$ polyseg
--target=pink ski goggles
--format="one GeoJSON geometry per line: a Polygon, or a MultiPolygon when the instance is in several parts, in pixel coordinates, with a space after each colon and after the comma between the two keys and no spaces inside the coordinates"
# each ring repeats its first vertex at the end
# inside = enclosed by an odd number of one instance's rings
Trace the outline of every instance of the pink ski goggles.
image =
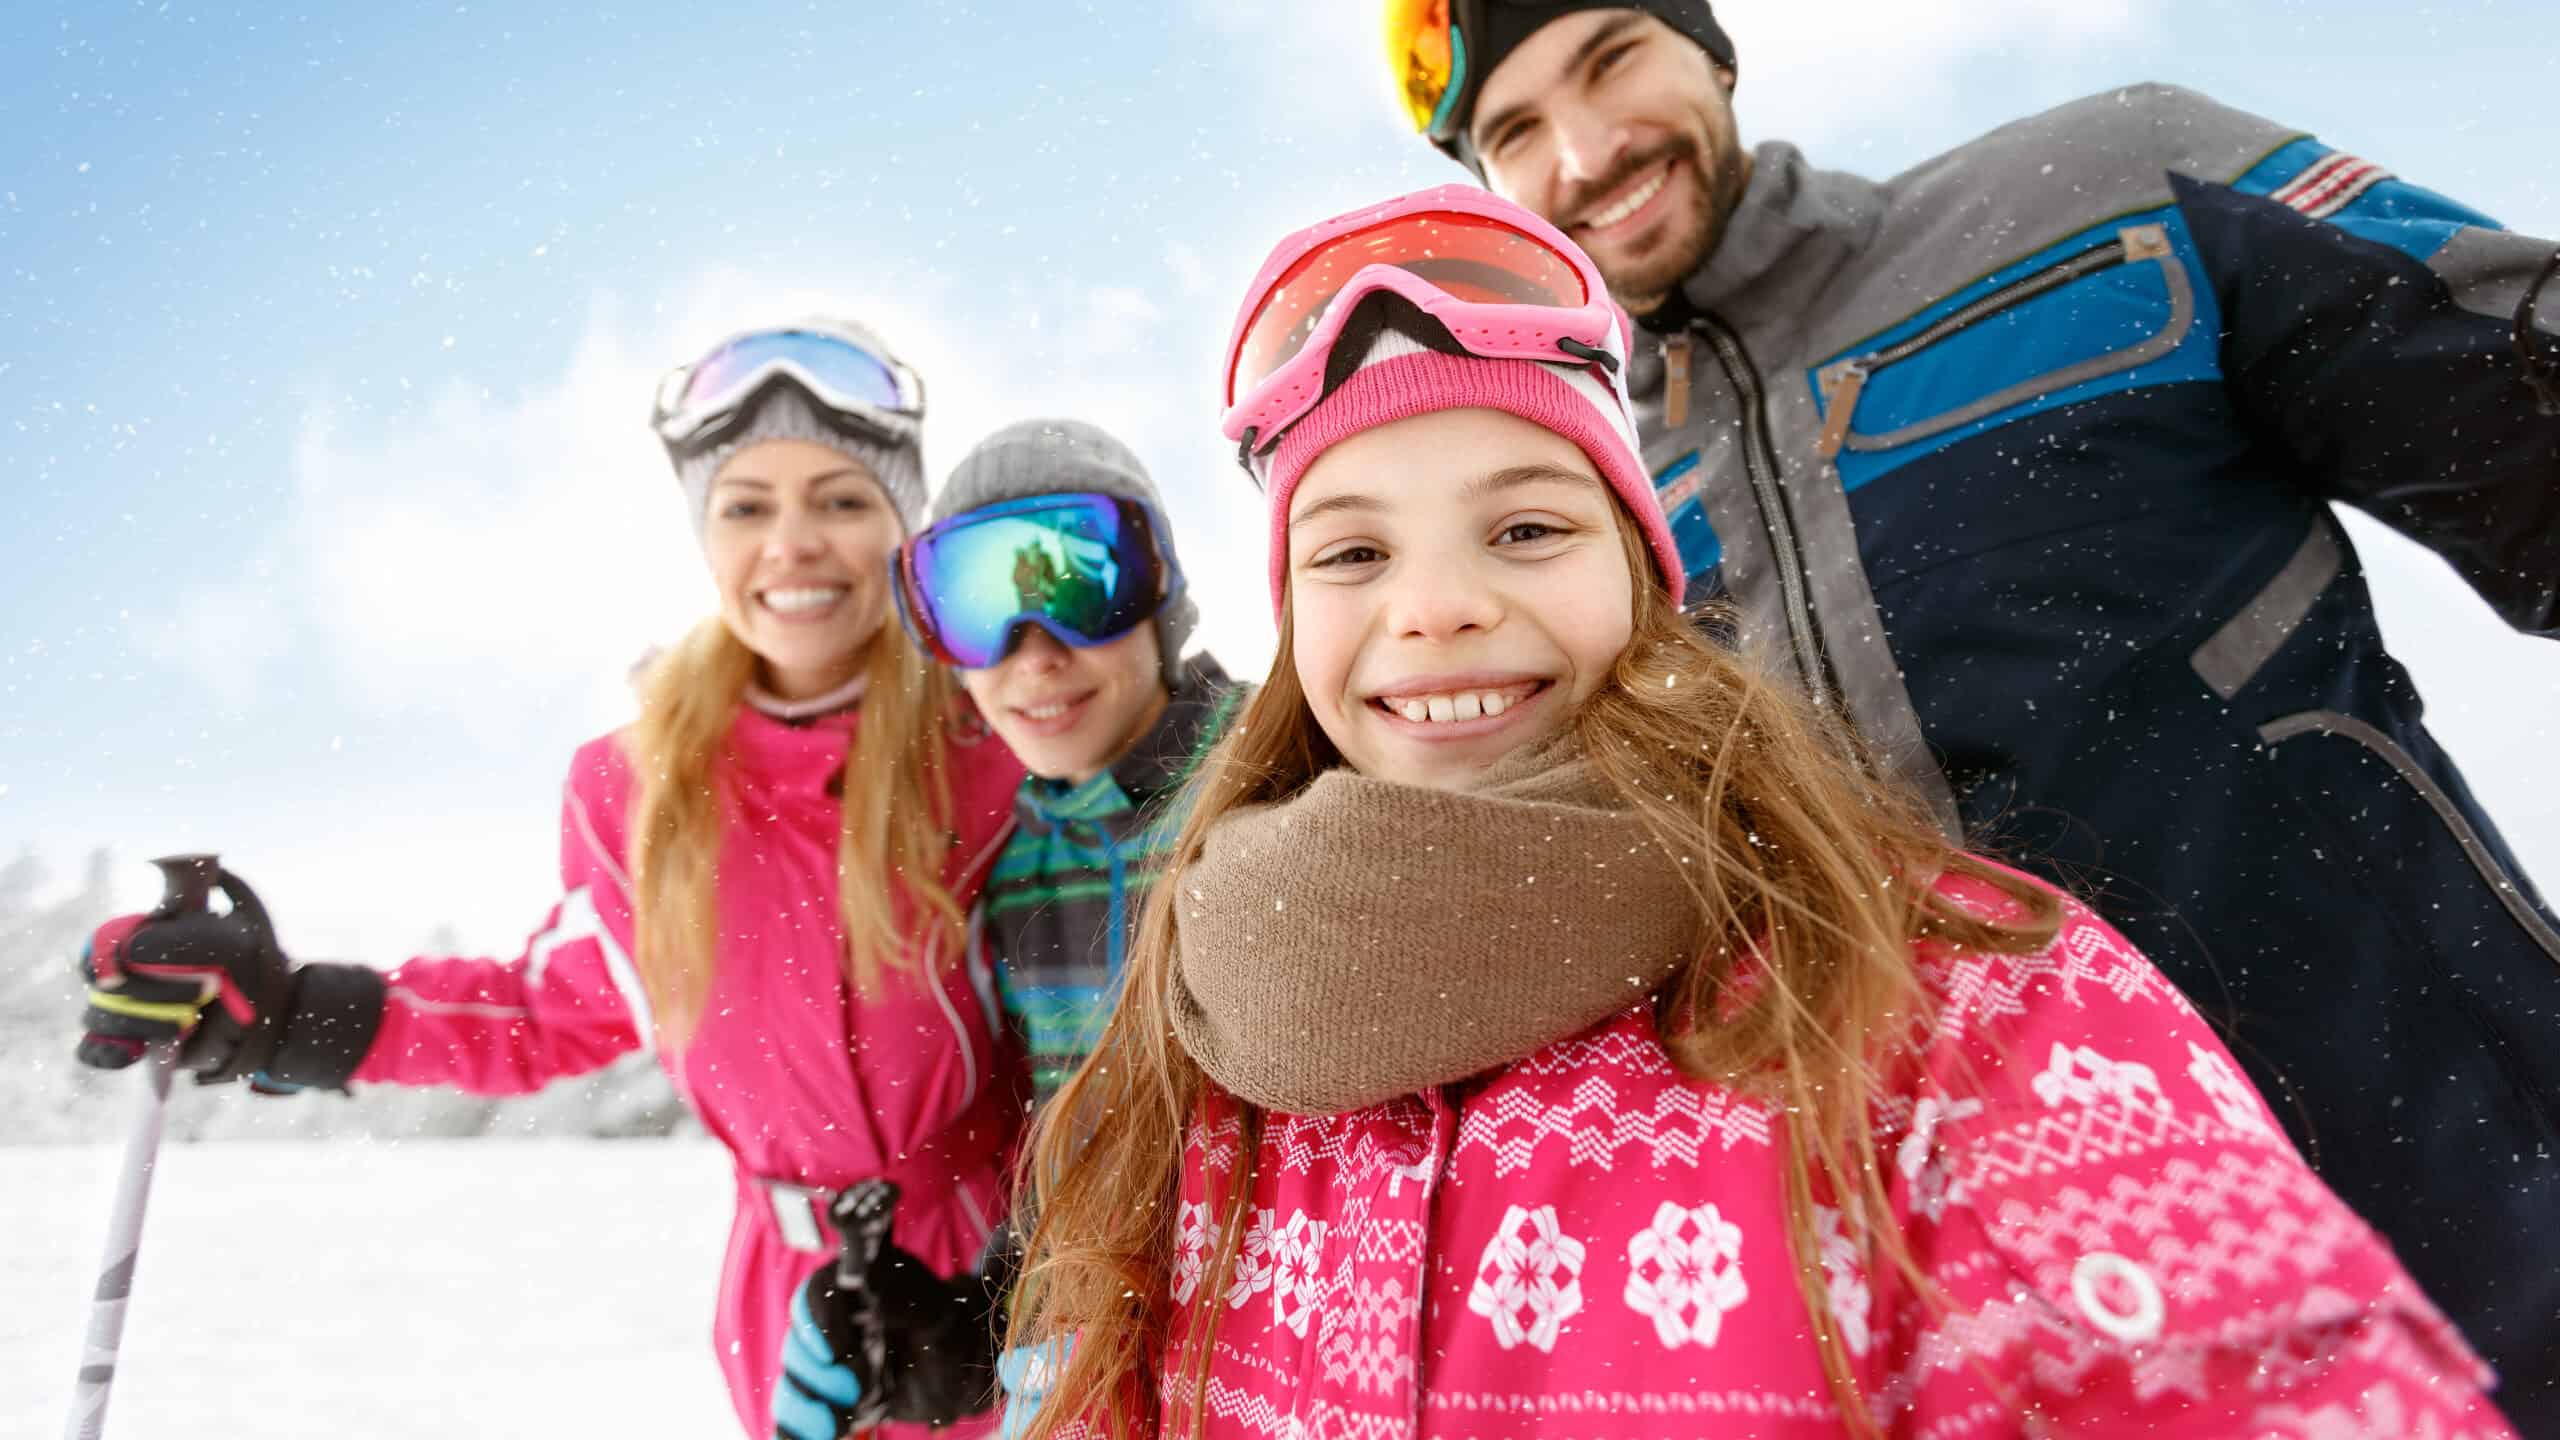
{"type": "Polygon", "coordinates": [[[1361,299],[1380,290],[1395,293],[1431,316],[1467,352],[1485,358],[1599,364],[1623,384],[1625,342],[1622,321],[1594,264],[1559,232],[1530,212],[1470,186],[1446,185],[1337,217],[1289,237],[1276,248],[1249,289],[1228,346],[1223,434],[1239,444],[1239,459],[1260,480],[1262,458],[1320,401],[1332,345],[1361,299]]]}

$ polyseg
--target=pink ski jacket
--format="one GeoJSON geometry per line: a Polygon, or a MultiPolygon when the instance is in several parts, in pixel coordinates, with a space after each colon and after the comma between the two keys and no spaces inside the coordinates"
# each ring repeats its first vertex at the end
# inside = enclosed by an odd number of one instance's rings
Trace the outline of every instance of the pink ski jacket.
{"type": "MultiPolygon", "coordinates": [[[[1899,1272],[1868,1273],[1850,1236],[1858,1219],[1817,1209],[1829,1310],[1885,1434],[1896,1437],[2505,1437],[2512,1433],[2481,1393],[2487,1374],[2372,1231],[2316,1181],[2207,1026],[2139,952],[2075,904],[2056,942],[2030,957],[1923,950],[1924,971],[1944,1010],[1928,1054],[1890,1085],[1877,1114],[1897,1225],[1948,1307],[1921,1305],[1899,1272]]],[[[1826,1383],[1785,1231],[1779,1113],[1724,1087],[1682,1079],[1667,1062],[1648,1007],[1561,1042],[1479,1081],[1332,1118],[1270,1117],[1260,1144],[1247,1233],[1206,1337],[1181,1308],[1160,1372],[1165,1435],[1191,1433],[1195,1345],[1210,1346],[1205,1433],[1212,1436],[1713,1437],[1830,1440],[1848,1433],[1826,1383]]],[[[1241,1130],[1224,1099],[1204,1108],[1187,1145],[1173,1300],[1192,1300],[1214,1243],[1205,1177],[1233,1173],[1241,1130]]],[[[1989,915],[2012,903],[1978,882],[1949,880],[1945,892],[1989,915]]]]}
{"type": "MultiPolygon", "coordinates": [[[[659,1055],[680,1091],[736,1160],[736,1205],[714,1327],[717,1356],[745,1431],[766,1437],[790,1296],[829,1253],[791,1247],[767,1181],[830,1190],[880,1175],[900,1183],[895,1239],[945,1275],[971,1266],[1006,1206],[1009,1158],[1020,1127],[1027,1077],[1018,1053],[1002,1042],[988,977],[964,956],[920,952],[873,997],[853,994],[843,975],[836,872],[841,810],[835,790],[857,726],[858,708],[795,726],[742,706],[729,741],[729,828],[718,863],[719,959],[708,1014],[682,1052],[659,1055]]],[[[579,749],[567,780],[562,823],[562,902],[515,960],[416,958],[391,973],[382,1023],[356,1081],[455,1086],[483,1094],[526,1093],[654,1042],[649,1005],[631,961],[633,929],[626,826],[636,786],[618,739],[608,735],[579,749]]],[[[953,738],[956,843],[944,879],[969,906],[1006,835],[1022,770],[1001,742],[973,724],[953,738]]]]}

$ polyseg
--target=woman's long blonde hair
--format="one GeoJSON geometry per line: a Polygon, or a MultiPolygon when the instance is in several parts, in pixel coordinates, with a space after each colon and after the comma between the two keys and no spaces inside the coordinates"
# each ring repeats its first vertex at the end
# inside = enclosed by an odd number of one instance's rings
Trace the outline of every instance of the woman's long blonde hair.
{"type": "MultiPolygon", "coordinates": [[[[718,862],[733,800],[723,777],[727,740],[757,660],[719,617],[711,617],[653,663],[644,680],[640,715],[623,737],[639,783],[629,831],[637,940],[635,964],[655,1013],[661,1044],[678,1048],[689,1038],[708,1005],[718,961],[718,862]]],[[[953,681],[916,649],[900,624],[890,618],[870,647],[860,727],[843,772],[838,878],[846,974],[857,990],[870,991],[885,969],[904,967],[909,945],[937,944],[941,954],[957,954],[965,917],[943,878],[949,847],[950,800],[946,726],[959,709],[953,681]]]]}
{"type": "MultiPolygon", "coordinates": [[[[1586,752],[1687,877],[1711,944],[1657,997],[1662,1041],[1681,1074],[1763,1097],[1778,1109],[1793,1258],[1835,1398],[1855,1432],[1875,1433],[1831,1312],[1815,1235],[1817,1202],[1853,1217],[1891,1215],[1872,1111],[1884,1069],[1910,1053],[1928,1019],[1912,947],[1926,937],[1977,950],[2020,953],[2049,944],[2060,919],[2055,897],[1952,848],[1917,801],[1884,783],[1836,729],[1753,663],[1705,639],[1656,585],[1639,584],[1629,647],[1574,721],[1586,752]],[[1932,881],[1951,870],[1987,881],[2018,902],[2018,921],[1980,919],[1935,893],[1932,881]]],[[[1210,1190],[1216,1249],[1194,1299],[1186,1368],[1195,1426],[1204,1413],[1211,1339],[1245,1222],[1264,1115],[1218,1090],[1172,1036],[1168,995],[1179,945],[1179,871],[1198,860],[1209,832],[1237,807],[1285,800],[1340,760],[1303,699],[1286,617],[1269,678],[1201,771],[1195,803],[1146,908],[1119,1006],[1091,1056],[1037,1121],[1025,1163],[1034,1224],[1010,1344],[1075,1337],[1030,1433],[1043,1440],[1077,1419],[1112,1437],[1150,1433],[1172,1319],[1171,1266],[1187,1127],[1211,1095],[1241,1112],[1240,1163],[1210,1190]]],[[[1931,1293],[1897,1230],[1846,1227],[1925,1295],[1931,1293]]],[[[1621,515],[1619,529],[1631,570],[1652,573],[1638,530],[1621,515]]]]}

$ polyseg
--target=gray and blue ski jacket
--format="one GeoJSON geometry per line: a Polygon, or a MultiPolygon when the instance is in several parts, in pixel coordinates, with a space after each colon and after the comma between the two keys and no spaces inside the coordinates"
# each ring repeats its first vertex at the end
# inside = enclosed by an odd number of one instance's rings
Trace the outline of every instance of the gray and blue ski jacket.
{"type": "MultiPolygon", "coordinates": [[[[1729,592],[1750,638],[1784,658],[1974,842],[2083,889],[2215,1019],[2326,1180],[2378,1227],[2505,1378],[2500,1397],[2530,1435],[2560,1437],[2560,1381],[2560,930],[2422,722],[2419,696],[2383,645],[2356,557],[2330,506],[2351,503],[2435,549],[2518,630],[2560,636],[2560,419],[2537,412],[2523,356],[2560,362],[2560,293],[2523,336],[2512,319],[2553,249],[2314,139],[2173,88],[2140,85],[2015,123],[1886,183],[1815,169],[1785,143],[1760,146],[1746,195],[1710,259],[1654,317],[1632,375],[1651,467],[1702,595],[1729,592]]],[[[2560,695],[2516,696],[2560,714],[2560,695]]]]}

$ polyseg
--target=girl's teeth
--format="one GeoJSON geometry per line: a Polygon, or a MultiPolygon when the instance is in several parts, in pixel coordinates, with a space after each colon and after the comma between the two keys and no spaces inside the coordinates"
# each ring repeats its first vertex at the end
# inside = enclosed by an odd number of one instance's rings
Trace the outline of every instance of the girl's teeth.
{"type": "Polygon", "coordinates": [[[765,592],[764,601],[768,608],[784,613],[792,613],[817,609],[833,603],[846,592],[842,587],[814,587],[810,588],[778,589],[765,592]]]}
{"type": "Polygon", "coordinates": [[[1055,718],[1065,713],[1071,707],[1065,701],[1049,705],[1024,709],[1022,713],[1028,718],[1035,720],[1046,720],[1055,718]]]}
{"type": "Polygon", "coordinates": [[[1411,697],[1385,701],[1386,708],[1413,723],[1448,723],[1500,716],[1516,702],[1497,690],[1481,692],[1458,692],[1420,697],[1411,697]]]}

